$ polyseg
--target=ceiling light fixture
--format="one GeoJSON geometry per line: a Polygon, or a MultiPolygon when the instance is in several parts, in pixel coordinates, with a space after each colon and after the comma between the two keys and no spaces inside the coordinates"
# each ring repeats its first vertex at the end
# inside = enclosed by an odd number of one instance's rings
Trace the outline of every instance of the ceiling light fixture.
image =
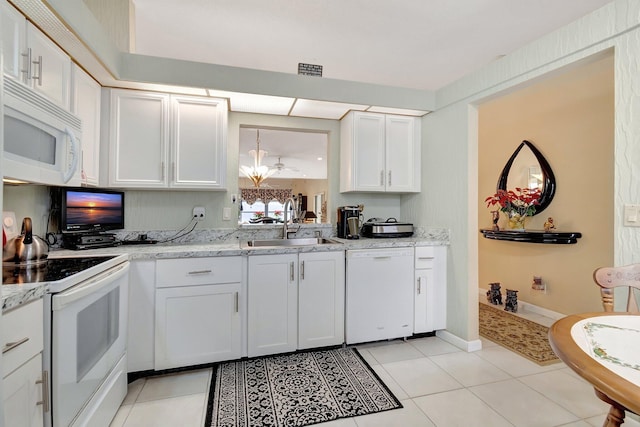
{"type": "Polygon", "coordinates": [[[250,150],[249,153],[254,159],[254,166],[241,166],[239,171],[251,180],[256,188],[260,187],[261,183],[275,172],[275,169],[271,169],[265,165],[261,165],[261,161],[267,152],[260,149],[260,145],[259,130],[257,130],[256,145],[256,150],[250,150]]]}

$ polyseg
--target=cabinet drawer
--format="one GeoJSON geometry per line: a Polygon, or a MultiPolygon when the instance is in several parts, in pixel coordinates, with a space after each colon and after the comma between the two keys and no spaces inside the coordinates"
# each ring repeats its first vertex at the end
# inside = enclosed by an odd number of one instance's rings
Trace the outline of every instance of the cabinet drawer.
{"type": "Polygon", "coordinates": [[[415,247],[415,268],[418,269],[433,268],[436,256],[436,248],[432,246],[427,246],[423,247],[415,247]]]}
{"type": "Polygon", "coordinates": [[[16,308],[3,315],[2,324],[2,372],[3,378],[43,350],[43,300],[40,299],[16,308]]]}
{"type": "Polygon", "coordinates": [[[232,257],[186,258],[176,259],[158,260],[156,264],[156,288],[209,284],[217,284],[241,282],[242,278],[242,257],[232,257]]]}

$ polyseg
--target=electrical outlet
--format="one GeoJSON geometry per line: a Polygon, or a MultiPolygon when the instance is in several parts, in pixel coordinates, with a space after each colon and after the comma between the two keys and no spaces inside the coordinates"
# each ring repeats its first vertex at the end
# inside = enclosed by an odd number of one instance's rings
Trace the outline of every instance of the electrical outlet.
{"type": "Polygon", "coordinates": [[[205,208],[203,207],[194,207],[193,210],[193,217],[196,221],[200,221],[205,219],[205,208]]]}

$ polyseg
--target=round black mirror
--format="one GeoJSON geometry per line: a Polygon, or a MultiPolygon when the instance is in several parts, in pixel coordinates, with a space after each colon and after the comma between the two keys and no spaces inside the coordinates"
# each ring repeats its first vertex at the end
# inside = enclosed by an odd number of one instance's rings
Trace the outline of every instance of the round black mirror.
{"type": "Polygon", "coordinates": [[[517,148],[507,162],[502,171],[497,184],[497,189],[507,191],[507,184],[510,172],[514,162],[524,147],[528,147],[535,157],[538,163],[540,175],[541,195],[537,206],[533,215],[537,215],[546,209],[551,202],[555,194],[556,186],[555,177],[549,164],[540,151],[529,141],[524,140],[517,148]]]}

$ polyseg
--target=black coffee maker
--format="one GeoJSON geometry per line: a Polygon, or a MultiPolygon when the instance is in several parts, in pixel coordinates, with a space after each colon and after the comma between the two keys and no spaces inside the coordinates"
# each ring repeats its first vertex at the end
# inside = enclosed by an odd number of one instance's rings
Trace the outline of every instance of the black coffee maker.
{"type": "Polygon", "coordinates": [[[360,217],[362,209],[362,206],[343,206],[337,208],[337,237],[341,238],[354,239],[359,238],[360,222],[360,217]]]}

